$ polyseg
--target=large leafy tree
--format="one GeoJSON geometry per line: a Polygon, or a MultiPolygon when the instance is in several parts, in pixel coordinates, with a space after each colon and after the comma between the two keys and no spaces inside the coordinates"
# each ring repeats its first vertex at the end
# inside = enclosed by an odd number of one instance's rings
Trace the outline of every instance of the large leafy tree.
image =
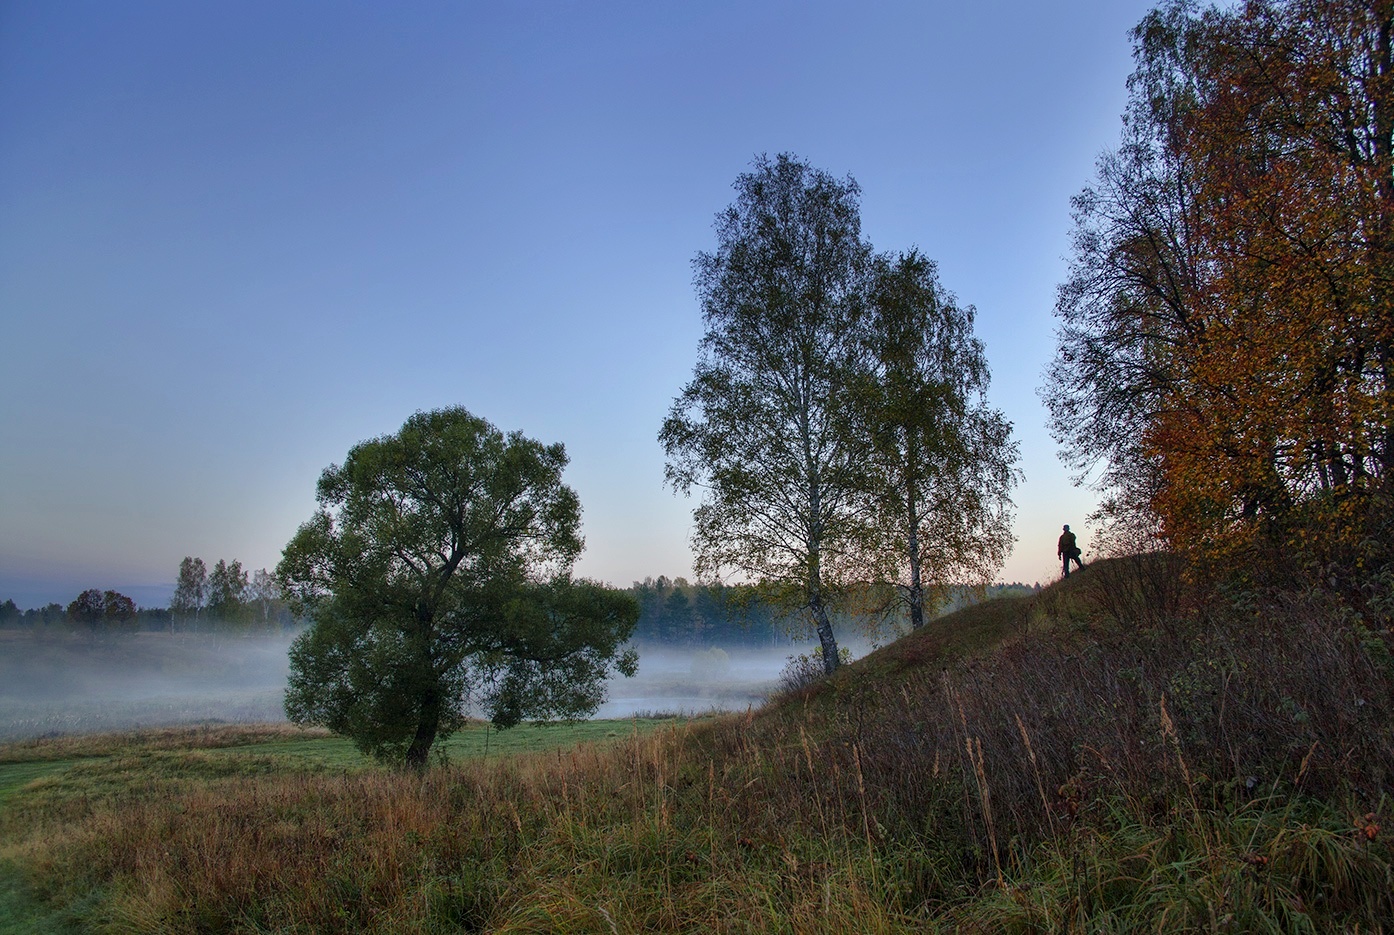
{"type": "Polygon", "coordinates": [[[735,181],[736,201],[716,218],[717,250],[695,258],[695,281],[706,327],[693,377],[674,402],[659,435],[667,454],[667,480],[682,493],[701,488],[704,497],[694,514],[693,546],[698,574],[718,576],[730,572],[774,586],[788,603],[804,608],[816,628],[828,673],[838,665],[837,643],[828,614],[829,586],[838,580],[858,518],[856,447],[843,424],[846,389],[859,350],[857,333],[871,251],[860,234],[859,188],[851,178],[839,179],[783,153],[775,158],[761,157],[735,181]]]}
{"type": "Polygon", "coordinates": [[[1124,147],[1101,161],[1099,182],[1077,200],[1075,263],[1060,300],[1061,342],[1048,390],[1057,437],[1073,448],[1080,465],[1103,459],[1119,502],[1143,506],[1161,520],[1161,531],[1174,546],[1212,557],[1253,549],[1296,549],[1324,565],[1388,540],[1388,470],[1394,454],[1394,50],[1394,5],[1387,0],[1253,0],[1239,8],[1201,10],[1186,2],[1167,2],[1134,30],[1136,60],[1124,147]]]}
{"type": "Polygon", "coordinates": [[[287,545],[276,575],[295,612],[312,617],[312,627],[293,645],[286,711],[295,722],[320,724],[351,738],[364,752],[423,768],[435,741],[460,727],[473,704],[503,728],[527,718],[582,717],[603,701],[605,680],[616,670],[632,675],[637,659],[622,647],[636,623],[639,608],[630,596],[568,575],[581,549],[579,501],[560,476],[568,459],[561,444],[544,445],[517,432],[506,434],[460,407],[416,414],[397,433],[361,443],[350,450],[344,463],[325,469],[318,484],[319,509],[287,545]]]}
{"type": "Polygon", "coordinates": [[[1017,478],[1017,447],[1011,439],[1011,424],[985,400],[990,376],[983,344],[973,333],[974,308],[962,305],[940,284],[934,262],[914,250],[877,259],[864,330],[867,351],[854,399],[854,431],[866,439],[863,473],[874,521],[866,526],[865,555],[872,579],[894,583],[906,603],[913,628],[924,626],[926,602],[933,606],[954,586],[990,584],[1012,545],[1010,491],[1017,478]]]}

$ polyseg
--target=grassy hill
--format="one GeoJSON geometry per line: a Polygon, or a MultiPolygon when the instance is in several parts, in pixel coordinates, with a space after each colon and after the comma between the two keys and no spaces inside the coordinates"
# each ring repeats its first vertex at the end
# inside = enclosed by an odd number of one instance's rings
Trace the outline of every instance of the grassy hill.
{"type": "Polygon", "coordinates": [[[1394,633],[1318,595],[1204,597],[1186,591],[1165,558],[1102,562],[1036,596],[996,600],[952,614],[813,685],[746,714],[609,733],[578,745],[496,758],[464,757],[421,778],[327,761],[275,746],[286,738],[224,746],[217,730],[173,744],[139,742],[47,753],[42,745],[0,747],[0,761],[39,770],[0,801],[0,849],[18,905],[65,908],[79,924],[104,931],[552,932],[723,931],[871,932],[976,931],[1384,931],[1394,929],[1394,861],[1387,828],[1394,763],[1394,633]],[[68,763],[41,776],[45,756],[68,763]]]}

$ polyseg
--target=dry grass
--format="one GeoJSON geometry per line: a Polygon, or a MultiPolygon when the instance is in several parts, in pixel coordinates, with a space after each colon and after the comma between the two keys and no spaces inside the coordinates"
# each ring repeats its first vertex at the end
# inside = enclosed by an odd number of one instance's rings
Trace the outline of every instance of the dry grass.
{"type": "Polygon", "coordinates": [[[287,724],[259,724],[229,725],[220,724],[142,729],[116,733],[72,735],[28,739],[0,744],[0,764],[137,754],[142,752],[235,747],[280,741],[297,741],[331,736],[328,731],[318,728],[303,728],[287,724]]]}

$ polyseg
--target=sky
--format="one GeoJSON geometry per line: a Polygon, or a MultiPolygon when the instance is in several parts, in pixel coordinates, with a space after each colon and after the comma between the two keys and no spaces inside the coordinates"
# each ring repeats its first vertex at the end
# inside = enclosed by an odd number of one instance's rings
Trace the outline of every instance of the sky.
{"type": "Polygon", "coordinates": [[[1097,156],[1117,141],[1131,63],[1128,32],[1152,4],[1133,0],[896,2],[494,0],[490,2],[89,2],[2,0],[0,33],[0,595],[26,607],[71,600],[85,587],[116,588],[145,606],[165,605],[184,555],[274,569],[285,543],[313,512],[317,475],[360,441],[396,431],[414,411],[461,405],[503,429],[566,445],[588,545],[576,572],[620,586],[655,575],[691,576],[691,500],[665,488],[658,427],[693,368],[702,329],[690,262],[715,246],[713,220],[756,155],[788,152],[862,187],[862,232],[878,251],[921,249],[962,303],[973,304],[994,377],[988,399],[1014,424],[1025,480],[1015,489],[1017,545],[1000,578],[1042,583],[1059,575],[1053,551],[1061,523],[1072,523],[1088,553],[1094,492],[1073,486],[1049,434],[1038,388],[1054,347],[1054,294],[1068,267],[1071,198],[1090,181],[1097,156]]]}

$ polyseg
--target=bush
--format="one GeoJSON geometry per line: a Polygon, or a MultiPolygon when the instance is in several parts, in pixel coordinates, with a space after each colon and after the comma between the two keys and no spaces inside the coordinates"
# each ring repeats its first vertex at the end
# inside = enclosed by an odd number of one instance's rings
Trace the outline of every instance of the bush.
{"type": "MultiPolygon", "coordinates": [[[[790,656],[779,676],[779,687],[781,692],[796,693],[826,678],[821,644],[808,653],[790,656]]],[[[843,646],[838,652],[839,662],[845,665],[851,661],[850,650],[843,646]]]]}

